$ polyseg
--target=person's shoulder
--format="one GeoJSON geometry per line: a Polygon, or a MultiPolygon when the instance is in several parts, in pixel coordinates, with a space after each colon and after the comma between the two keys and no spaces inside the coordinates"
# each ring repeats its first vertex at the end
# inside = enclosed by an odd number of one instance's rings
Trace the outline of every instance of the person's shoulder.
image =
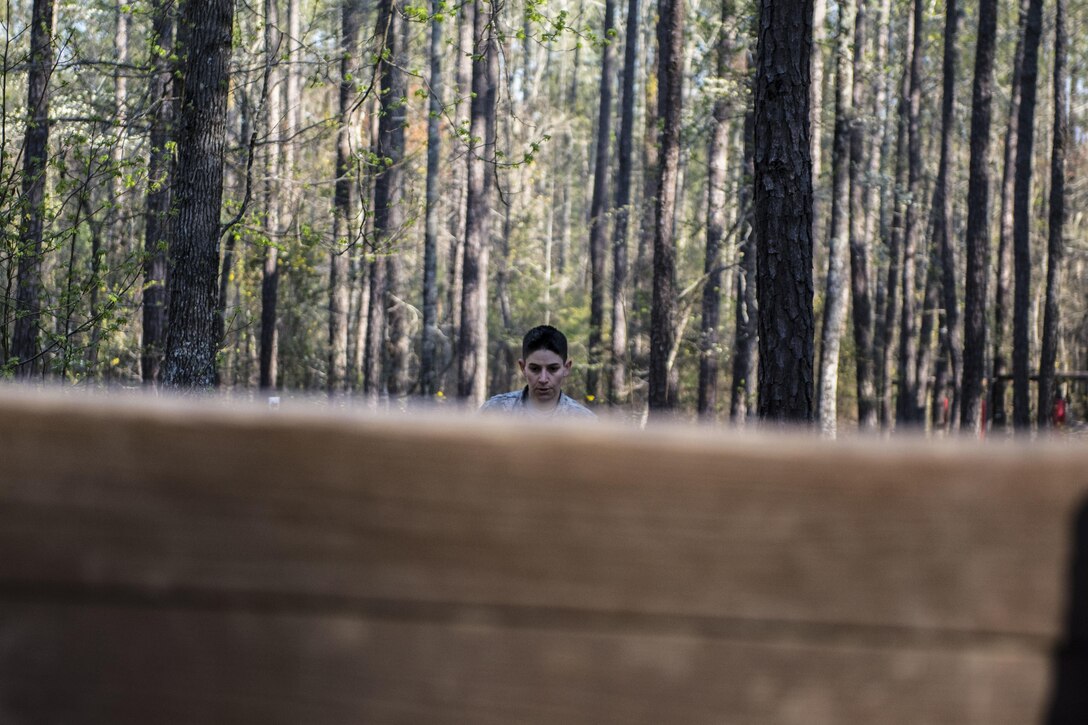
{"type": "Polygon", "coordinates": [[[521,404],[522,391],[512,391],[510,392],[496,395],[491,397],[481,406],[480,411],[503,411],[512,409],[521,404]]]}
{"type": "Polygon", "coordinates": [[[564,393],[561,397],[560,402],[561,411],[563,415],[571,417],[579,417],[589,419],[596,419],[596,414],[579,402],[564,393]]]}

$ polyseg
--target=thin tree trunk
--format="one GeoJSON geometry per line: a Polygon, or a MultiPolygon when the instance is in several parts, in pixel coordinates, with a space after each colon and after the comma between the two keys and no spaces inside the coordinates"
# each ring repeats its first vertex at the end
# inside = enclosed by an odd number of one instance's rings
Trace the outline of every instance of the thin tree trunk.
{"type": "MultiPolygon", "coordinates": [[[[824,67],[824,47],[827,41],[827,0],[813,0],[813,40],[811,48],[809,117],[810,121],[810,151],[812,183],[814,187],[819,187],[823,171],[823,103],[825,76],[824,67]]],[[[824,232],[821,222],[823,211],[820,198],[814,192],[812,213],[813,239],[821,238],[824,232]]]]}
{"type": "Polygon", "coordinates": [[[866,199],[868,190],[864,178],[865,172],[866,120],[858,110],[863,107],[865,91],[864,56],[867,43],[869,0],[859,0],[855,23],[854,40],[852,106],[854,110],[850,127],[850,248],[852,316],[855,350],[856,384],[859,429],[872,431],[877,425],[877,404],[874,372],[873,313],[870,289],[870,238],[866,223],[866,199]]]}
{"type": "Polygon", "coordinates": [[[436,352],[438,331],[437,322],[437,253],[439,226],[438,222],[440,205],[439,182],[441,151],[440,119],[443,111],[442,48],[442,24],[433,18],[443,9],[442,0],[432,0],[431,6],[432,16],[430,32],[429,61],[429,111],[427,127],[427,168],[425,202],[422,326],[420,353],[420,394],[428,399],[438,391],[436,352]]]}
{"type": "Polygon", "coordinates": [[[151,51],[153,102],[149,143],[143,269],[142,336],[141,375],[144,384],[154,386],[161,382],[161,368],[166,345],[168,301],[167,256],[169,241],[172,237],[170,209],[173,159],[169,144],[173,137],[174,91],[173,76],[175,65],[170,59],[174,49],[174,10],[171,2],[159,0],[153,6],[150,45],[151,51]]]}
{"type": "Polygon", "coordinates": [[[661,120],[661,130],[658,143],[661,161],[658,177],[653,248],[653,294],[650,335],[649,403],[650,412],[670,410],[675,402],[669,398],[669,370],[668,361],[674,342],[673,317],[675,305],[675,240],[673,234],[676,211],[676,181],[679,171],[682,89],[684,0],[658,0],[659,18],[657,27],[658,49],[658,115],[661,120]]]}
{"type": "Polygon", "coordinates": [[[1042,0],[1030,0],[1024,37],[1024,53],[1021,74],[1021,100],[1018,119],[1016,171],[1014,198],[1014,269],[1015,276],[1013,330],[1013,424],[1018,429],[1028,429],[1031,424],[1029,387],[1029,325],[1031,298],[1030,286],[1031,276],[1030,223],[1031,173],[1038,64],[1038,48],[1041,34],[1042,16],[1042,0]]]}
{"type": "Polygon", "coordinates": [[[635,110],[636,72],[638,61],[639,15],[639,0],[629,0],[626,21],[620,128],[617,153],[617,172],[615,206],[615,220],[612,239],[613,263],[611,334],[611,373],[609,385],[609,403],[615,405],[625,402],[627,397],[628,327],[627,318],[628,232],[632,209],[632,172],[635,110]]]}
{"type": "Polygon", "coordinates": [[[30,59],[27,80],[27,122],[23,152],[22,206],[17,279],[16,318],[12,343],[12,356],[18,360],[17,377],[24,379],[35,377],[40,369],[39,333],[41,322],[41,281],[49,135],[50,80],[54,62],[53,40],[55,0],[33,0],[30,59]]]}
{"type": "Polygon", "coordinates": [[[924,0],[913,0],[913,37],[910,61],[907,126],[908,168],[907,204],[902,239],[902,302],[900,318],[898,369],[899,386],[897,402],[897,424],[918,424],[920,420],[916,405],[917,389],[915,362],[917,356],[918,336],[915,301],[917,262],[915,258],[917,246],[922,164],[920,118],[923,50],[924,46],[924,0]]]}
{"type": "MultiPolygon", "coordinates": [[[[934,223],[933,233],[934,243],[940,256],[941,282],[944,323],[942,327],[948,350],[942,349],[941,354],[947,354],[951,367],[952,394],[949,409],[948,423],[953,427],[958,423],[961,394],[962,350],[958,296],[956,288],[957,266],[956,250],[952,237],[952,199],[949,190],[949,166],[951,162],[957,56],[956,45],[958,34],[958,10],[956,0],[946,0],[945,36],[944,41],[940,150],[937,177],[934,189],[931,211],[934,223]]],[[[936,386],[935,391],[939,397],[943,392],[942,386],[936,386]]]]}
{"type": "Polygon", "coordinates": [[[181,49],[186,59],[178,124],[178,157],[174,188],[175,214],[174,238],[170,248],[170,326],[163,378],[165,386],[180,389],[210,388],[216,383],[217,327],[220,219],[230,60],[233,23],[232,0],[189,0],[183,7],[184,44],[181,49]]]}
{"type": "Polygon", "coordinates": [[[754,110],[749,103],[743,123],[744,171],[738,198],[739,213],[743,215],[739,260],[736,271],[735,297],[736,301],[730,410],[730,420],[734,425],[743,426],[753,409],[752,402],[757,380],[758,312],[756,302],[757,276],[757,254],[758,244],[753,229],[751,200],[754,175],[754,110]]]}
{"type": "Polygon", "coordinates": [[[1067,42],[1065,26],[1064,0],[1055,0],[1055,36],[1053,82],[1054,92],[1054,111],[1051,165],[1051,181],[1049,215],[1047,275],[1038,390],[1038,424],[1041,429],[1052,425],[1051,406],[1056,397],[1055,376],[1060,320],[1059,301],[1060,283],[1064,254],[1063,236],[1065,219],[1065,150],[1067,141],[1066,92],[1066,50],[1067,42]]]}
{"type": "MultiPolygon", "coordinates": [[[[700,356],[697,408],[699,415],[711,419],[716,418],[720,347],[719,330],[723,272],[721,248],[727,223],[726,212],[727,159],[729,140],[729,105],[725,96],[719,96],[715,101],[712,113],[714,121],[708,150],[706,251],[704,261],[705,284],[703,288],[699,352],[700,356]]],[[[716,76],[723,79],[728,71],[728,64],[733,54],[732,42],[724,24],[733,16],[732,0],[721,0],[716,56],[716,76]]]]}
{"type": "Polygon", "coordinates": [[[605,0],[603,43],[600,75],[598,117],[593,187],[589,219],[589,244],[591,285],[588,354],[586,373],[586,395],[598,400],[602,395],[601,370],[604,364],[603,338],[608,228],[608,180],[611,172],[610,159],[612,100],[612,86],[615,69],[613,41],[615,6],[614,0],[605,0]]]}
{"type": "Polygon", "coordinates": [[[967,257],[966,266],[961,418],[960,426],[963,431],[980,432],[985,424],[982,414],[985,372],[986,304],[990,259],[989,225],[990,147],[990,130],[992,113],[993,74],[997,13],[997,0],[983,0],[980,4],[978,43],[976,47],[975,72],[972,95],[972,113],[970,137],[971,150],[968,193],[968,214],[966,236],[967,257]]]}
{"type": "Polygon", "coordinates": [[[497,42],[494,36],[495,4],[476,3],[474,15],[474,49],[470,135],[467,163],[466,235],[463,270],[461,330],[458,353],[458,395],[474,407],[481,405],[486,395],[487,371],[487,314],[488,262],[490,242],[490,203],[495,180],[493,161],[496,149],[496,103],[498,76],[497,42]]]}
{"type": "Polygon", "coordinates": [[[814,331],[812,253],[812,184],[809,151],[809,63],[812,39],[812,0],[761,0],[755,89],[754,230],[758,244],[759,367],[759,409],[762,420],[810,422],[814,413],[813,377],[814,331]]]}
{"type": "Polygon", "coordinates": [[[832,175],[831,224],[828,248],[828,268],[821,340],[818,388],[818,411],[821,430],[824,435],[834,437],[837,431],[837,387],[840,345],[846,318],[848,299],[848,284],[846,269],[850,231],[850,138],[853,115],[852,97],[853,75],[850,53],[856,11],[852,0],[846,0],[840,4],[835,59],[835,119],[832,155],[832,175]]]}
{"type": "Polygon", "coordinates": [[[353,78],[358,54],[358,37],[361,21],[361,9],[359,0],[343,0],[341,11],[341,51],[338,125],[335,173],[333,247],[330,256],[330,271],[328,317],[329,343],[326,385],[329,395],[341,395],[346,389],[348,323],[349,311],[348,267],[352,236],[351,223],[353,216],[353,193],[355,166],[352,161],[351,137],[352,111],[355,104],[355,82],[353,78]]]}
{"type": "Polygon", "coordinates": [[[993,426],[1005,428],[1008,422],[1006,399],[1007,384],[1004,376],[1008,374],[1009,361],[1006,352],[1006,345],[1012,334],[1009,310],[1011,303],[1013,258],[1015,166],[1021,85],[1020,78],[1023,64],[1024,40],[1030,0],[1020,0],[1017,40],[1012,66],[1012,78],[1004,150],[1001,192],[1000,228],[997,261],[996,287],[994,295],[993,361],[993,375],[990,408],[993,426]]]}
{"type": "Polygon", "coordinates": [[[279,165],[283,140],[280,122],[282,111],[278,83],[278,69],[283,37],[278,27],[279,21],[276,0],[264,0],[264,32],[266,75],[269,79],[264,122],[267,138],[264,150],[264,222],[267,240],[262,271],[261,306],[261,327],[259,349],[259,386],[262,391],[276,387],[278,272],[278,245],[280,241],[279,209],[282,202],[278,181],[281,175],[279,165]]]}
{"type": "MultiPolygon", "coordinates": [[[[401,280],[397,241],[404,225],[403,183],[407,90],[404,68],[406,59],[406,21],[392,0],[385,0],[379,4],[379,16],[376,37],[383,39],[381,59],[378,64],[380,81],[377,159],[377,167],[374,179],[374,219],[373,246],[377,253],[386,255],[384,288],[382,297],[376,298],[384,309],[387,322],[384,364],[386,381],[385,390],[398,396],[406,390],[408,344],[406,312],[398,297],[401,280]]],[[[375,330],[376,339],[380,339],[382,330],[375,330]]]]}

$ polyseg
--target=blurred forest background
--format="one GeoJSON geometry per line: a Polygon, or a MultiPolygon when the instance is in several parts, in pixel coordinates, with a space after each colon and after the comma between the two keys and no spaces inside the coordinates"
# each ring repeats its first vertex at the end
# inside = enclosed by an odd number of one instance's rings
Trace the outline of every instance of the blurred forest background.
{"type": "MultiPolygon", "coordinates": [[[[166,371],[170,317],[186,313],[169,295],[196,294],[215,309],[214,354],[202,382],[234,396],[322,391],[388,405],[484,397],[517,387],[521,334],[535,324],[552,323],[568,334],[576,366],[568,393],[637,419],[654,401],[681,416],[742,422],[757,411],[757,274],[753,223],[753,86],[760,7],[744,0],[510,0],[459,4],[438,0],[181,0],[8,0],[0,24],[0,376],[98,387],[159,385],[166,371]],[[216,180],[186,162],[186,104],[198,115],[220,86],[225,106],[206,134],[224,153],[221,199],[208,190],[216,180]],[[181,207],[214,213],[212,267],[185,260],[183,236],[200,230],[181,207]],[[204,78],[200,60],[212,61],[203,19],[228,32],[227,78],[204,78]],[[678,135],[674,165],[662,156],[670,129],[678,135]],[[671,43],[673,65],[659,63],[662,43],[671,43]]],[[[815,0],[810,63],[814,342],[812,418],[827,428],[897,426],[1048,425],[1058,396],[1084,416],[1088,399],[1088,253],[1086,198],[1086,4],[1081,0],[815,0]]]]}

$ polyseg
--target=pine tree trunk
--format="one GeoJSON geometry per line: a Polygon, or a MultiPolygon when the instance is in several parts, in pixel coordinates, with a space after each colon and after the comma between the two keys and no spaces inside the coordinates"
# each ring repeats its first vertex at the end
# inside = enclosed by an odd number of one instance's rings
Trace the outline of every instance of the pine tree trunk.
{"type": "Polygon", "coordinates": [[[917,425],[921,420],[916,405],[917,396],[916,361],[918,345],[918,329],[915,300],[916,290],[918,223],[921,205],[920,200],[922,165],[920,118],[923,50],[924,46],[924,0],[913,0],[913,36],[910,58],[907,109],[908,200],[905,213],[902,237],[902,302],[900,316],[898,367],[899,388],[897,402],[897,424],[917,425]]]}
{"type": "Polygon", "coordinates": [[[857,109],[862,109],[865,98],[864,56],[867,43],[869,0],[859,0],[855,23],[854,40],[852,106],[854,111],[850,128],[850,270],[856,369],[856,386],[859,426],[863,431],[876,429],[878,411],[874,370],[873,313],[870,289],[870,233],[866,223],[866,199],[869,190],[865,181],[865,152],[867,123],[857,109]]]}
{"type": "Polygon", "coordinates": [[[761,0],[755,89],[754,230],[758,245],[759,367],[759,409],[762,420],[810,422],[814,413],[813,377],[814,329],[812,257],[812,188],[809,141],[809,63],[812,39],[812,0],[761,0]]]}
{"type": "Polygon", "coordinates": [[[470,135],[467,165],[466,231],[463,270],[461,327],[458,354],[458,395],[474,407],[481,405],[486,397],[488,351],[487,320],[488,263],[490,242],[490,203],[495,180],[492,162],[496,149],[496,102],[498,75],[497,41],[494,36],[495,4],[476,2],[474,16],[474,49],[470,135]]]}
{"type": "Polygon", "coordinates": [[[358,37],[361,21],[361,8],[358,0],[343,0],[341,11],[341,52],[337,147],[335,172],[333,248],[330,254],[330,271],[328,316],[329,344],[326,386],[329,395],[338,395],[346,391],[349,303],[348,274],[353,204],[352,192],[356,168],[352,160],[351,138],[352,112],[356,96],[353,77],[358,53],[358,37]]]}
{"type": "Polygon", "coordinates": [[[975,72],[973,83],[970,140],[971,150],[968,189],[968,214],[966,236],[966,282],[965,286],[961,426],[962,431],[980,432],[985,424],[982,416],[985,370],[986,308],[990,250],[989,234],[990,132],[992,113],[994,50],[997,22],[997,0],[983,0],[980,4],[978,43],[976,47],[975,72]]]}
{"type": "Polygon", "coordinates": [[[1054,94],[1054,113],[1051,164],[1051,182],[1049,212],[1048,255],[1043,328],[1038,386],[1038,424],[1041,429],[1052,425],[1052,405],[1058,393],[1055,387],[1055,373],[1060,322],[1059,303],[1060,282],[1064,257],[1063,235],[1065,223],[1065,151],[1067,139],[1066,97],[1066,50],[1067,42],[1065,26],[1064,0],[1055,0],[1055,36],[1053,80],[1054,94]]]}
{"type": "Polygon", "coordinates": [[[148,184],[146,197],[143,274],[141,377],[144,384],[154,386],[160,382],[167,335],[168,309],[167,249],[172,236],[170,211],[173,159],[169,146],[173,137],[174,93],[173,74],[175,65],[170,59],[174,46],[174,6],[165,0],[160,0],[153,5],[151,36],[149,42],[151,50],[153,107],[149,137],[148,184]]]}
{"type": "Polygon", "coordinates": [[[657,27],[658,49],[658,113],[661,123],[659,141],[660,157],[653,243],[653,288],[650,335],[649,406],[651,412],[669,410],[675,402],[669,398],[669,360],[674,340],[673,320],[675,304],[675,256],[674,219],[676,212],[676,182],[679,170],[682,93],[684,0],[658,0],[659,16],[657,27]]]}
{"type": "MultiPolygon", "coordinates": [[[[720,345],[719,330],[723,272],[721,249],[727,223],[726,212],[727,159],[729,142],[728,101],[723,95],[714,100],[713,123],[707,158],[707,222],[704,270],[705,281],[703,289],[699,346],[700,361],[698,387],[697,410],[700,416],[712,419],[716,418],[720,345]]],[[[716,76],[723,79],[728,71],[728,63],[733,54],[731,38],[724,25],[733,15],[732,0],[721,0],[719,36],[716,52],[716,76]]]]}
{"type": "Polygon", "coordinates": [[[27,78],[27,122],[23,152],[22,204],[17,279],[16,318],[10,355],[18,360],[17,377],[24,379],[35,377],[40,369],[39,333],[41,322],[41,277],[49,138],[50,78],[54,63],[53,39],[55,0],[33,0],[30,59],[27,78]]]}
{"type": "Polygon", "coordinates": [[[758,243],[753,230],[753,212],[751,204],[754,174],[754,110],[750,105],[745,114],[743,129],[743,181],[738,196],[738,206],[743,216],[739,260],[736,271],[735,296],[735,317],[730,412],[730,420],[734,425],[743,426],[754,408],[752,403],[757,381],[758,312],[756,304],[758,243]]]}
{"type": "Polygon", "coordinates": [[[1030,0],[1024,37],[1024,53],[1021,74],[1021,100],[1018,119],[1016,171],[1014,198],[1014,271],[1015,278],[1013,326],[1013,424],[1018,429],[1030,429],[1031,419],[1029,388],[1029,327],[1031,299],[1030,283],[1031,276],[1030,221],[1031,183],[1031,171],[1038,68],[1038,49],[1040,41],[1042,20],[1042,0],[1030,0]]]}
{"type": "Polygon", "coordinates": [[[1001,190],[1000,227],[997,261],[996,287],[994,295],[994,328],[992,337],[993,371],[990,412],[993,427],[1006,427],[1008,422],[1006,376],[1009,371],[1009,359],[1007,353],[1007,342],[1012,335],[1010,311],[1012,292],[1014,213],[1015,166],[1021,85],[1020,77],[1023,63],[1024,40],[1030,0],[1020,0],[1017,40],[1012,65],[1012,78],[1004,148],[1001,190]]]}
{"type": "MultiPolygon", "coordinates": [[[[952,384],[952,393],[949,408],[949,426],[953,427],[958,424],[961,395],[962,355],[962,340],[957,289],[957,261],[956,248],[952,238],[952,200],[949,190],[949,166],[951,162],[957,56],[956,45],[958,34],[958,12],[956,0],[946,0],[946,10],[943,67],[940,150],[937,177],[933,193],[931,211],[933,218],[933,241],[939,256],[940,282],[942,293],[943,334],[948,348],[941,350],[942,356],[947,356],[952,384]]],[[[938,397],[943,395],[943,386],[936,386],[935,393],[938,397]]]]}
{"type": "Polygon", "coordinates": [[[438,390],[438,376],[436,354],[438,332],[437,319],[437,255],[440,205],[439,182],[441,151],[441,132],[440,128],[444,91],[442,76],[442,25],[435,17],[443,8],[441,0],[432,0],[431,6],[432,18],[430,22],[428,119],[427,126],[427,163],[425,201],[422,327],[420,351],[420,394],[426,398],[433,397],[438,390]]]}
{"type": "Polygon", "coordinates": [[[850,136],[853,119],[852,95],[853,83],[853,70],[850,59],[855,11],[853,0],[846,0],[840,4],[835,59],[835,119],[832,155],[832,191],[831,224],[828,248],[828,268],[821,340],[818,391],[818,407],[820,426],[824,435],[834,437],[837,431],[837,387],[840,345],[847,312],[848,292],[846,269],[850,231],[850,172],[850,136]]]}
{"type": "Polygon", "coordinates": [[[632,171],[635,111],[636,77],[639,31],[639,0],[629,0],[626,21],[620,128],[617,153],[617,173],[615,203],[615,222],[612,235],[613,269],[611,331],[611,372],[609,384],[609,403],[615,405],[627,401],[628,326],[627,317],[628,234],[632,208],[632,171]]]}
{"type": "Polygon", "coordinates": [[[278,85],[279,58],[282,51],[283,35],[279,30],[277,0],[264,0],[264,33],[266,73],[268,91],[263,123],[267,136],[264,151],[264,223],[267,240],[262,268],[261,305],[261,327],[259,349],[259,387],[263,390],[276,388],[278,272],[278,247],[280,240],[279,210],[282,203],[278,181],[282,174],[280,167],[283,130],[280,125],[282,106],[278,85]]]}
{"type": "Polygon", "coordinates": [[[217,325],[220,222],[227,104],[234,4],[229,0],[191,0],[183,5],[184,42],[180,50],[186,59],[178,121],[178,157],[174,188],[175,227],[170,251],[169,336],[163,374],[164,386],[180,389],[210,388],[216,383],[217,325]]]}
{"type": "Polygon", "coordinates": [[[611,174],[610,159],[612,100],[612,87],[614,71],[614,28],[615,0],[605,0],[604,13],[604,26],[599,89],[599,101],[593,188],[589,218],[590,288],[590,312],[585,394],[599,400],[602,394],[601,372],[604,365],[603,338],[608,228],[608,180],[611,174]]]}

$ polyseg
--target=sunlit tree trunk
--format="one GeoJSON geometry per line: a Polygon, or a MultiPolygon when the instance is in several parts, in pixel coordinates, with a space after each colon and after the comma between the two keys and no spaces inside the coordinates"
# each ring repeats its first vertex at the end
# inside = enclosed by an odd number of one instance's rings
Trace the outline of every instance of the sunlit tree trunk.
{"type": "Polygon", "coordinates": [[[837,34],[835,60],[835,115],[832,154],[832,197],[830,234],[828,242],[828,267],[821,340],[818,388],[818,411],[821,430],[826,435],[835,436],[837,427],[837,388],[840,344],[846,317],[848,298],[848,282],[846,271],[850,231],[850,172],[850,132],[853,121],[852,91],[853,87],[853,70],[850,57],[856,9],[852,0],[846,0],[839,5],[839,25],[837,34]]]}
{"type": "Polygon", "coordinates": [[[758,377],[757,358],[758,336],[758,312],[756,304],[757,272],[757,243],[752,225],[753,214],[751,202],[752,198],[754,173],[754,111],[750,104],[745,114],[743,129],[743,174],[738,199],[739,210],[745,217],[741,222],[740,246],[735,274],[735,318],[730,409],[730,420],[734,424],[742,427],[753,410],[758,377]]]}

